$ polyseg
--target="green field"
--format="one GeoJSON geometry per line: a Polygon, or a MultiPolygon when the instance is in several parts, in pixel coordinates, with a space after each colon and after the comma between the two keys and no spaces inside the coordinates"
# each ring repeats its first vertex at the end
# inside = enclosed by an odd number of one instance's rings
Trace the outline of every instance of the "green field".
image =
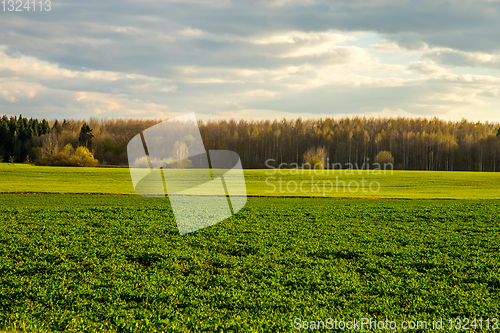
{"type": "Polygon", "coordinates": [[[247,205],[239,214],[214,226],[183,236],[178,235],[168,199],[130,196],[82,195],[19,195],[3,195],[0,204],[0,266],[0,327],[39,331],[76,331],[255,332],[274,332],[293,331],[293,319],[313,320],[356,317],[430,320],[441,317],[495,317],[500,315],[499,207],[496,201],[458,200],[328,200],[289,198],[250,198],[247,205]]]}
{"type": "MultiPolygon", "coordinates": [[[[351,198],[389,198],[428,199],[500,199],[500,173],[467,172],[394,171],[392,175],[389,169],[386,174],[378,175],[366,170],[358,174],[357,170],[351,171],[326,171],[318,172],[306,170],[280,170],[266,169],[262,170],[245,170],[245,175],[248,196],[324,197],[351,198]],[[377,181],[380,185],[380,190],[371,192],[368,187],[372,181],[377,181]],[[360,186],[357,192],[354,183],[349,189],[349,183],[354,181],[360,186]],[[363,177],[365,181],[365,193],[362,189],[363,177]],[[305,182],[302,188],[302,192],[299,187],[301,182],[305,182]],[[279,181],[283,181],[281,192],[279,181]],[[313,183],[320,186],[312,188],[313,183]],[[295,183],[298,189],[293,191],[295,183]]],[[[119,194],[135,194],[131,181],[129,168],[82,168],[60,167],[36,167],[31,165],[0,163],[0,193],[34,192],[39,193],[96,193],[119,194]]],[[[189,174],[195,170],[180,171],[179,181],[189,180],[189,174]]],[[[375,183],[371,189],[379,189],[375,183]]]]}
{"type": "MultiPolygon", "coordinates": [[[[43,332],[63,331],[172,332],[294,332],[294,320],[309,321],[360,318],[431,321],[435,318],[500,318],[500,209],[499,176],[493,173],[419,172],[400,171],[385,176],[365,175],[381,182],[379,193],[329,193],[339,199],[283,197],[299,195],[291,193],[268,193],[267,176],[283,177],[287,181],[305,182],[310,175],[265,175],[270,170],[244,170],[250,197],[245,208],[232,217],[208,228],[180,236],[167,198],[148,198],[134,195],[128,169],[41,167],[4,164],[0,165],[0,192],[102,193],[94,194],[0,194],[0,329],[43,332]],[[377,200],[341,197],[382,198],[377,200]]],[[[325,173],[315,176],[321,181],[333,180],[338,174],[325,173]]],[[[360,180],[364,175],[340,175],[347,181],[360,180]]],[[[180,173],[179,180],[189,180],[189,174],[180,173]]],[[[305,195],[323,196],[319,192],[305,195]]]]}

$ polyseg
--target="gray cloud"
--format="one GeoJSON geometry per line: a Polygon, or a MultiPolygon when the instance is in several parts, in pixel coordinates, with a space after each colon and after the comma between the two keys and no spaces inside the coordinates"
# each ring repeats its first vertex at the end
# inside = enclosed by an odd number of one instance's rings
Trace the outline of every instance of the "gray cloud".
{"type": "Polygon", "coordinates": [[[430,51],[423,54],[423,58],[432,60],[446,66],[453,67],[480,67],[493,68],[500,69],[500,56],[496,55],[480,53],[481,52],[463,52],[455,50],[445,49],[439,49],[430,51]]]}
{"type": "Polygon", "coordinates": [[[189,27],[218,36],[235,36],[242,40],[249,37],[291,30],[306,31],[323,31],[333,29],[344,31],[374,31],[409,48],[426,43],[432,46],[447,47],[467,51],[495,52],[499,50],[498,37],[500,22],[497,14],[500,8],[500,2],[472,1],[334,1],[283,1],[281,6],[266,6],[246,1],[192,2],[124,1],[90,1],[81,2],[77,1],[54,2],[50,12],[26,13],[0,12],[0,40],[12,54],[18,52],[57,63],[67,68],[88,68],[97,70],[130,71],[135,69],[147,73],[170,74],[164,69],[165,63],[185,64],[192,63],[213,65],[238,64],[246,63],[250,66],[265,66],[265,54],[260,54],[246,44],[222,39],[216,40],[205,35],[197,37],[178,36],[179,32],[189,27]]]}

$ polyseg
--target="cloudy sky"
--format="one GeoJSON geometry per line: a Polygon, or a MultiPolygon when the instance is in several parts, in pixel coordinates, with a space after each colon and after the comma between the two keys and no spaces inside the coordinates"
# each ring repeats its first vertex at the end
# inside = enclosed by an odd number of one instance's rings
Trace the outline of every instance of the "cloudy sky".
{"type": "Polygon", "coordinates": [[[0,114],[47,118],[129,117],[134,118],[164,118],[194,111],[198,118],[289,118],[334,117],[359,115],[372,116],[436,117],[454,120],[500,121],[500,1],[490,0],[411,1],[399,0],[274,0],[270,1],[192,0],[149,0],[133,1],[115,0],[57,1],[53,0],[48,11],[10,11],[0,3],[0,114]]]}

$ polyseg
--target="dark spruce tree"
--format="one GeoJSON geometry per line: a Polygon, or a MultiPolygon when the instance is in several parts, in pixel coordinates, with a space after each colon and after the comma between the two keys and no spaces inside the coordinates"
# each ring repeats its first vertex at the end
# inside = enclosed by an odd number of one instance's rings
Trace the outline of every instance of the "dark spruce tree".
{"type": "Polygon", "coordinates": [[[50,133],[50,126],[47,120],[43,119],[41,123],[40,121],[38,124],[38,131],[39,135],[42,135],[50,133]]]}
{"type": "Polygon", "coordinates": [[[94,136],[92,133],[92,129],[90,127],[87,123],[84,123],[81,128],[79,136],[79,145],[87,147],[90,150],[92,147],[92,140],[94,136]]]}
{"type": "Polygon", "coordinates": [[[8,120],[6,116],[5,116],[1,119],[0,126],[0,158],[10,153],[11,139],[9,131],[8,120]]]}

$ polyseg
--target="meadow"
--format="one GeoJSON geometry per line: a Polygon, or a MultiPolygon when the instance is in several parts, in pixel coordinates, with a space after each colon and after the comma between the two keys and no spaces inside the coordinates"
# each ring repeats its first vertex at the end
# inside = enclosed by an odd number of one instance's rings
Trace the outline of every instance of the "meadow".
{"type": "MultiPolygon", "coordinates": [[[[407,171],[383,171],[379,174],[373,171],[305,170],[250,169],[244,171],[248,196],[302,197],[367,198],[424,199],[500,199],[500,173],[488,172],[407,171]],[[361,187],[364,178],[366,190],[373,180],[381,184],[378,191],[363,191],[361,187]],[[349,190],[349,182],[356,182],[360,187],[356,192],[354,183],[349,190]],[[311,185],[319,182],[320,187],[311,191],[311,185]],[[300,190],[300,182],[305,182],[303,187],[304,191],[300,190]],[[346,187],[341,183],[337,186],[337,176],[339,182],[344,182],[346,187]],[[323,183],[327,189],[323,194],[323,183]],[[333,188],[328,182],[332,182],[333,188]]],[[[26,164],[16,164],[0,163],[0,193],[63,193],[116,194],[135,194],[131,181],[129,168],[106,168],[38,167],[26,164]]],[[[178,177],[180,182],[189,181],[191,173],[197,170],[181,170],[178,177]]],[[[379,188],[374,185],[373,189],[379,188]]]]}
{"type": "Polygon", "coordinates": [[[294,332],[294,319],[305,321],[362,318],[430,321],[435,318],[500,318],[500,234],[498,176],[492,173],[398,172],[387,176],[377,199],[265,197],[264,170],[244,170],[250,194],[246,207],[230,218],[208,228],[180,236],[167,198],[149,198],[126,194],[132,189],[127,169],[37,167],[0,164],[0,192],[114,193],[123,195],[89,194],[0,194],[0,328],[18,331],[52,332],[56,331],[165,332],[294,332]],[[415,199],[419,193],[428,199],[415,199]]]}

